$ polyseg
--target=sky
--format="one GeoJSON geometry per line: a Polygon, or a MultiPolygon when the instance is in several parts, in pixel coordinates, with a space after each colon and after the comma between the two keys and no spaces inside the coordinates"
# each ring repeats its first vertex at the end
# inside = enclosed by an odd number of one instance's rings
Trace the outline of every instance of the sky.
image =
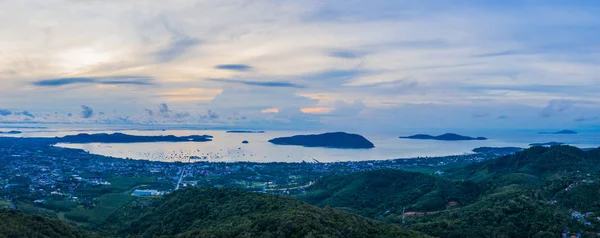
{"type": "Polygon", "coordinates": [[[503,1],[303,0],[258,0],[150,1],[0,0],[0,123],[52,123],[172,125],[273,129],[312,129],[391,130],[399,128],[576,128],[600,129],[600,2],[595,0],[567,1],[507,0],[503,1]]]}

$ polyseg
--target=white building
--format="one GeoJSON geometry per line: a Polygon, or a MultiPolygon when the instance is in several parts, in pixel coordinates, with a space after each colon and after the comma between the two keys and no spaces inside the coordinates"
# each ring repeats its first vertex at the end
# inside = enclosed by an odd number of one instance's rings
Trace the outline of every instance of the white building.
{"type": "Polygon", "coordinates": [[[159,196],[163,194],[163,193],[156,190],[135,190],[132,195],[135,196],[159,196]]]}

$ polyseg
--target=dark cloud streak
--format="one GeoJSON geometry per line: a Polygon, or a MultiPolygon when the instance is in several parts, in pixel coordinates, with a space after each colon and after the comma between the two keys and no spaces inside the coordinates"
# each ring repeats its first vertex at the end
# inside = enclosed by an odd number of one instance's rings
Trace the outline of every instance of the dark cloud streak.
{"type": "Polygon", "coordinates": [[[228,83],[235,84],[239,84],[251,86],[270,87],[291,88],[307,88],[304,86],[288,82],[278,81],[249,81],[230,79],[208,79],[208,80],[216,82],[228,83]]]}
{"type": "Polygon", "coordinates": [[[0,116],[8,116],[12,114],[13,113],[9,110],[5,109],[0,109],[0,116]]]}
{"type": "Polygon", "coordinates": [[[141,85],[139,86],[153,85],[154,78],[150,77],[140,76],[109,76],[105,77],[83,77],[61,78],[44,79],[32,83],[33,85],[43,87],[58,87],[67,85],[78,84],[87,84],[110,85],[141,85]]]}
{"type": "Polygon", "coordinates": [[[253,68],[252,66],[241,64],[221,64],[223,65],[218,65],[214,67],[217,69],[233,71],[239,71],[244,72],[252,70],[253,68]]]}

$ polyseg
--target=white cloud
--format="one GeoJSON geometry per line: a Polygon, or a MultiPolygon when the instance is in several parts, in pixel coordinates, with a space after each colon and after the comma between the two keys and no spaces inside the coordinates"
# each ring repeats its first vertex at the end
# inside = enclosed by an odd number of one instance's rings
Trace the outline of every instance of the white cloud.
{"type": "MultiPolygon", "coordinates": [[[[41,114],[57,111],[63,113],[76,111],[80,105],[88,105],[96,111],[113,111],[97,121],[137,123],[206,123],[208,109],[221,115],[210,123],[244,123],[259,125],[275,121],[300,122],[329,124],[337,116],[356,119],[401,116],[393,111],[409,107],[422,117],[446,113],[442,108],[463,108],[467,115],[482,115],[489,112],[470,112],[466,109],[475,105],[495,110],[502,108],[504,114],[485,118],[504,116],[507,126],[520,126],[519,108],[540,108],[555,97],[573,101],[587,101],[586,110],[597,110],[600,104],[597,64],[600,60],[599,38],[593,31],[600,23],[596,13],[600,6],[550,3],[537,4],[515,3],[500,5],[471,2],[467,4],[380,0],[370,1],[309,1],[273,0],[241,1],[237,0],[207,1],[178,0],[174,1],[101,1],[25,0],[0,2],[0,100],[2,107],[41,114]],[[41,87],[31,84],[43,79],[86,77],[116,77],[123,75],[155,78],[151,85],[119,84],[79,84],[41,87]],[[170,117],[157,118],[156,105],[165,102],[171,107],[170,117]],[[248,70],[228,70],[218,65],[238,65],[248,70]],[[144,108],[151,108],[155,115],[150,118],[144,108]]],[[[28,120],[73,122],[71,117],[47,116],[28,120]]],[[[579,118],[581,123],[597,116],[589,113],[579,118]]]]}

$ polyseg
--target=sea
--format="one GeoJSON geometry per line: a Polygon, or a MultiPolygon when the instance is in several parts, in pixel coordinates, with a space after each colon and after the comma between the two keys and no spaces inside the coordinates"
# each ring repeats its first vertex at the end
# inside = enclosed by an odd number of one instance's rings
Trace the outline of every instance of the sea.
{"type": "Polygon", "coordinates": [[[347,132],[361,134],[375,144],[374,149],[352,149],[310,148],[298,146],[286,146],[270,144],[268,140],[279,137],[307,134],[319,134],[327,131],[301,131],[267,130],[263,133],[228,133],[224,130],[207,129],[173,128],[166,129],[157,126],[136,128],[129,126],[125,127],[100,125],[0,125],[0,131],[20,130],[24,133],[16,135],[0,135],[18,137],[53,137],[86,133],[113,133],[117,132],[134,135],[174,135],[178,136],[199,135],[213,135],[213,142],[163,142],[141,143],[108,143],[70,144],[62,143],[54,145],[59,147],[81,149],[93,154],[122,158],[168,162],[193,162],[200,161],[223,162],[237,162],[241,161],[252,162],[329,162],[383,160],[403,158],[432,157],[471,154],[473,149],[479,147],[519,147],[526,148],[532,143],[559,142],[583,148],[595,148],[600,146],[600,130],[577,131],[580,133],[571,135],[539,134],[539,132],[559,131],[557,129],[535,130],[465,129],[403,129],[392,132],[377,133],[367,132],[347,132]],[[482,141],[446,141],[401,139],[398,137],[416,134],[428,134],[437,135],[449,132],[474,137],[484,136],[490,139],[482,141]],[[247,145],[241,142],[248,141],[247,145]]]}

